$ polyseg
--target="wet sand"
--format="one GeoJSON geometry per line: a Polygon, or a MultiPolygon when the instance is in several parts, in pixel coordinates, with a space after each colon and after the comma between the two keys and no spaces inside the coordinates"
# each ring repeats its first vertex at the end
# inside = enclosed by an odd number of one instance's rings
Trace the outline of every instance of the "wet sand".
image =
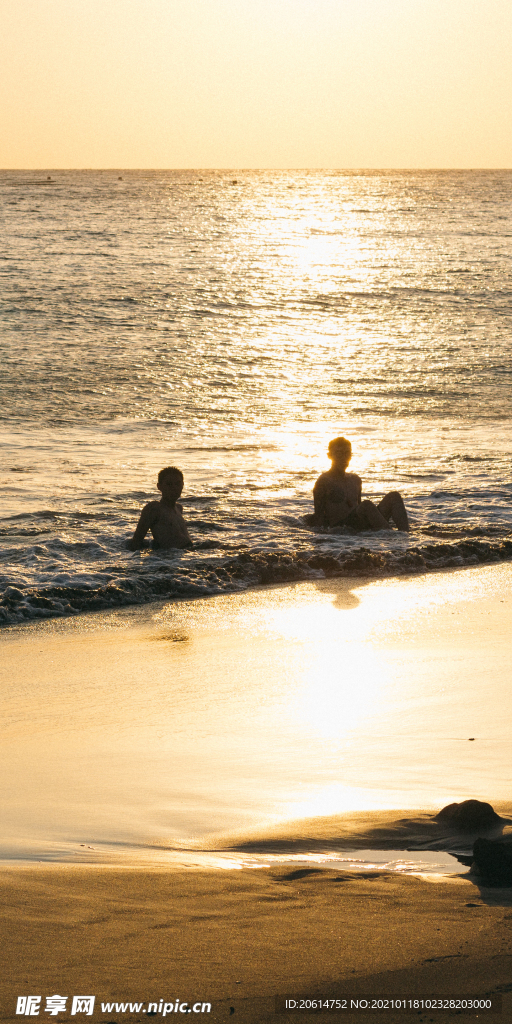
{"type": "MultiPolygon", "coordinates": [[[[329,871],[173,871],[38,865],[2,872],[1,1017],[13,1019],[16,999],[21,994],[96,995],[95,1020],[144,1021],[143,1012],[101,1012],[100,1002],[173,1001],[211,1001],[212,1009],[205,1019],[255,1022],[294,1020],[311,1014],[275,1013],[275,996],[308,995],[339,999],[345,995],[413,998],[503,996],[503,1016],[490,1015],[490,1020],[508,1020],[512,1007],[512,890],[481,890],[469,880],[435,881],[385,874],[364,877],[329,871]]],[[[351,1020],[475,1020],[474,1013],[399,1011],[350,1013],[351,1020]]],[[[60,1014],[58,1019],[88,1019],[60,1014]]]]}
{"type": "Polygon", "coordinates": [[[512,796],[511,739],[512,701],[509,639],[512,634],[512,564],[396,579],[338,579],[268,588],[203,600],[124,609],[5,631],[0,638],[2,744],[0,748],[1,857],[105,860],[117,856],[134,864],[142,852],[151,858],[192,842],[196,850],[206,836],[265,829],[279,822],[372,809],[437,809],[450,802],[471,798],[508,803],[512,796]]]}

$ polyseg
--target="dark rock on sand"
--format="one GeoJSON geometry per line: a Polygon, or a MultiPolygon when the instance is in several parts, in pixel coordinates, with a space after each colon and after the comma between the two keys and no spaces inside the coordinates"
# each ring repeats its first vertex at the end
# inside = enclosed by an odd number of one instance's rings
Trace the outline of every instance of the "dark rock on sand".
{"type": "Polygon", "coordinates": [[[512,886],[512,844],[480,838],[474,843],[473,852],[472,872],[478,875],[484,885],[497,886],[512,886]]]}
{"type": "Polygon", "coordinates": [[[482,830],[489,830],[495,828],[501,824],[502,820],[489,803],[473,800],[467,800],[460,803],[454,803],[446,806],[435,816],[435,820],[445,824],[449,824],[462,831],[475,832],[482,830]]]}

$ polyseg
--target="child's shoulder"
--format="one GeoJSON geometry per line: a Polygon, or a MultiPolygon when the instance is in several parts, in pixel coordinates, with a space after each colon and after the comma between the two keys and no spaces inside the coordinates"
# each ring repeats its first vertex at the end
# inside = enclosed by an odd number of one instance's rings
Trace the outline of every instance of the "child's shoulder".
{"type": "Polygon", "coordinates": [[[152,500],[145,505],[142,511],[143,516],[145,513],[146,515],[154,513],[160,511],[160,501],[156,500],[152,500]]]}
{"type": "Polygon", "coordinates": [[[331,478],[330,471],[326,471],[319,476],[315,483],[314,488],[315,489],[321,488],[330,482],[331,478]]]}
{"type": "Polygon", "coordinates": [[[328,491],[334,488],[334,489],[339,490],[340,486],[343,486],[344,481],[348,483],[354,482],[359,485],[361,484],[361,479],[356,473],[345,473],[343,477],[341,477],[331,469],[321,474],[314,486],[314,490],[324,490],[328,491]]]}

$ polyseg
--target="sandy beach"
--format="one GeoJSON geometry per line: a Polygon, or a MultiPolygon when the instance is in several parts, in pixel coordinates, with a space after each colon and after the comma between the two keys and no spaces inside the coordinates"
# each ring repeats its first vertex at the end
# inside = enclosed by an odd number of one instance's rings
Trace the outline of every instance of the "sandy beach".
{"type": "MultiPolygon", "coordinates": [[[[275,1013],[275,995],[422,997],[503,995],[505,1018],[512,1008],[512,889],[482,889],[453,856],[453,875],[414,874],[414,865],[397,870],[346,870],[346,851],[359,846],[345,824],[350,814],[404,817],[408,808],[422,809],[424,824],[444,803],[471,798],[491,801],[504,814],[510,814],[510,707],[508,646],[512,623],[512,566],[501,565],[401,579],[328,581],[263,589],[236,596],[103,613],[6,630],[1,638],[5,728],[1,759],[4,826],[2,884],[2,1019],[12,1019],[20,995],[96,995],[95,1020],[141,1020],[150,1001],[211,1001],[211,1020],[286,1020],[291,1014],[275,1013]],[[101,1011],[100,1003],[143,1002],[140,1011],[101,1011]]],[[[412,1007],[406,1011],[358,1011],[356,1019],[431,1020],[453,1015],[412,1007]]],[[[474,1015],[452,1010],[460,1021],[474,1015]]]]}

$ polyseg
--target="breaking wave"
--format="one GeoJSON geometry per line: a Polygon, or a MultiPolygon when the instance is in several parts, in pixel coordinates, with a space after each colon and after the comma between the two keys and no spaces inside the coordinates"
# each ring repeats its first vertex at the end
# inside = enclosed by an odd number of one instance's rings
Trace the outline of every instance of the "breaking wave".
{"type": "Polygon", "coordinates": [[[257,586],[334,577],[372,577],[395,576],[512,560],[512,539],[499,540],[465,539],[452,543],[420,543],[406,548],[393,546],[377,550],[363,544],[349,548],[331,545],[331,551],[320,551],[309,548],[294,550],[241,551],[233,557],[207,555],[208,547],[218,547],[214,542],[203,542],[203,552],[181,553],[144,552],[114,564],[100,564],[106,552],[102,545],[87,543],[69,545],[59,544],[75,557],[88,552],[95,564],[93,573],[63,571],[50,581],[31,586],[23,583],[5,585],[0,597],[0,624],[5,625],[21,623],[27,620],[69,615],[90,611],[169,600],[187,599],[237,591],[257,586]]]}

